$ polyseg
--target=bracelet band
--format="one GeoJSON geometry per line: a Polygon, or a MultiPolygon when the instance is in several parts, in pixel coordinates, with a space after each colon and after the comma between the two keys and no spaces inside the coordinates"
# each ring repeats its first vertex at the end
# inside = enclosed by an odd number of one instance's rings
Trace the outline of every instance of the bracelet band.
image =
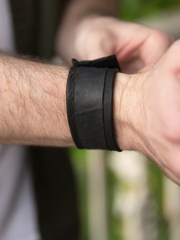
{"type": "Polygon", "coordinates": [[[67,90],[66,95],[68,120],[71,133],[74,141],[77,147],[81,149],[100,149],[121,151],[115,142],[113,122],[113,95],[114,79],[117,71],[121,71],[115,55],[106,58],[102,58],[91,61],[83,61],[79,62],[73,58],[73,66],[70,70],[67,83],[67,90]]]}
{"type": "Polygon", "coordinates": [[[114,82],[115,76],[117,72],[117,69],[108,69],[106,76],[105,82],[104,93],[104,105],[103,103],[104,109],[104,129],[107,145],[110,150],[113,150],[120,151],[120,150],[116,144],[115,139],[114,133],[113,116],[113,96],[114,82]]]}

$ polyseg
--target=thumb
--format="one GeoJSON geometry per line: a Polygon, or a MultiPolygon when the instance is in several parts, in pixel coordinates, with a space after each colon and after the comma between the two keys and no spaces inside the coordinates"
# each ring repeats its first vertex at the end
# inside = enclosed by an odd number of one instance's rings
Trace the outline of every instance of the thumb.
{"type": "Polygon", "coordinates": [[[110,55],[115,54],[115,38],[112,38],[112,36],[107,30],[104,34],[94,35],[95,36],[90,38],[88,42],[88,46],[86,49],[86,56],[88,60],[90,60],[103,57],[110,55]]]}
{"type": "Polygon", "coordinates": [[[93,49],[95,50],[89,52],[87,55],[87,60],[94,60],[95,59],[104,57],[109,55],[111,55],[107,53],[100,49],[95,49],[97,50],[93,49]]]}

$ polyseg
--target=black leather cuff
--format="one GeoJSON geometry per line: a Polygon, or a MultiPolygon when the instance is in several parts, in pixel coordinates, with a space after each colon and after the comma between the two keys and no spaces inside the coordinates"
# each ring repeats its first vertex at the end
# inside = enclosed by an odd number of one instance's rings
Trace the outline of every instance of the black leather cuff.
{"type": "Polygon", "coordinates": [[[67,91],[66,95],[67,105],[67,112],[69,125],[73,139],[77,147],[81,149],[100,149],[121,151],[115,142],[113,122],[113,93],[114,79],[117,71],[121,71],[115,55],[107,57],[98,59],[91,61],[83,61],[79,62],[73,58],[73,66],[70,70],[67,83],[67,91]]]}

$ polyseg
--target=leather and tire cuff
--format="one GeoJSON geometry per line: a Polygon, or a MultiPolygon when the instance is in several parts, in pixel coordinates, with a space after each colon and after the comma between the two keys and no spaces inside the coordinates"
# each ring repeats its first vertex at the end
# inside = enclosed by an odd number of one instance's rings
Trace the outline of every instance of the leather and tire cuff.
{"type": "Polygon", "coordinates": [[[112,150],[121,151],[115,142],[113,122],[113,93],[114,81],[116,73],[121,70],[115,55],[107,57],[98,59],[91,61],[82,61],[80,62],[72,58],[73,67],[71,67],[68,78],[66,95],[68,120],[71,133],[74,141],[77,147],[81,149],[97,149],[112,150]]]}

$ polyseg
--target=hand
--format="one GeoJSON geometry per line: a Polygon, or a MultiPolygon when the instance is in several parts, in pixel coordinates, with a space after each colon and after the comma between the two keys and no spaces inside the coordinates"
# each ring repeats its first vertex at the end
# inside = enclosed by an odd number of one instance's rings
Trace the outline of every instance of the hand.
{"type": "Polygon", "coordinates": [[[165,174],[175,182],[180,185],[180,41],[176,41],[159,61],[150,71],[144,73],[133,75],[118,74],[116,79],[115,98],[115,108],[114,112],[116,132],[116,137],[119,147],[123,149],[140,151],[149,156],[165,174]]]}
{"type": "Polygon", "coordinates": [[[74,43],[75,55],[79,60],[88,59],[93,59],[113,54],[115,54],[122,68],[123,72],[128,73],[135,73],[139,71],[146,71],[150,69],[162,56],[173,42],[173,38],[167,34],[159,30],[154,29],[137,24],[121,21],[115,18],[109,17],[97,17],[91,17],[86,19],[80,23],[77,29],[76,35],[74,43]]]}

